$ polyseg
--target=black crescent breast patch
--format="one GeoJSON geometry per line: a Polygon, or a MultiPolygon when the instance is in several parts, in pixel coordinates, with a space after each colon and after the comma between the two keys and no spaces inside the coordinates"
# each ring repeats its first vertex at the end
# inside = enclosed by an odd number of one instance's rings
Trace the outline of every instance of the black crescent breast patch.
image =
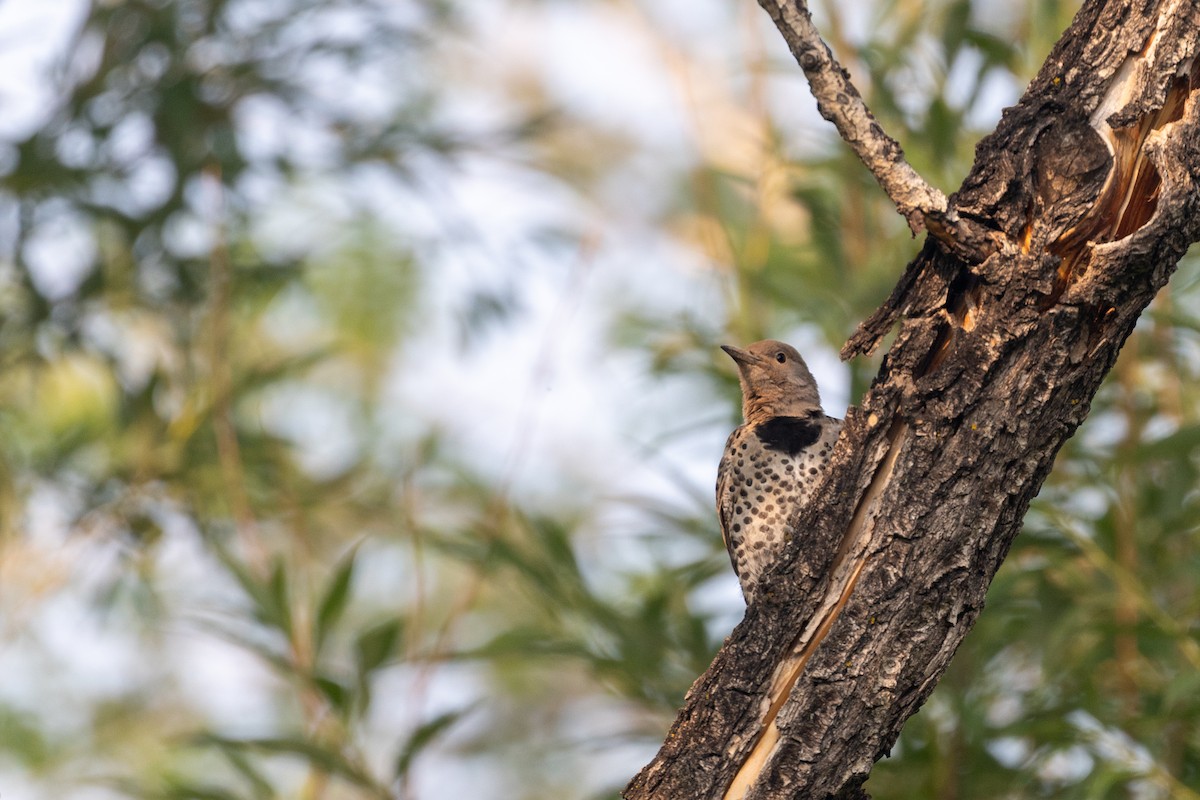
{"type": "Polygon", "coordinates": [[[771,450],[780,451],[795,456],[820,438],[823,426],[818,419],[789,416],[782,416],[773,418],[757,426],[755,432],[764,447],[771,450]]]}

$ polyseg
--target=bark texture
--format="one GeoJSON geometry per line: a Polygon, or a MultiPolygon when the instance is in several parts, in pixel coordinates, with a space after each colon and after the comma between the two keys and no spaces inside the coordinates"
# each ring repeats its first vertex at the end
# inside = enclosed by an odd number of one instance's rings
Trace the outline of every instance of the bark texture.
{"type": "Polygon", "coordinates": [[[708,670],[693,686],[659,754],[626,787],[626,800],[723,798],[859,798],[874,761],[887,753],[905,722],[927,698],[983,607],[984,596],[1060,446],[1087,416],[1090,401],[1140,315],[1191,243],[1200,239],[1200,0],[1088,0],[1016,107],[1007,110],[994,133],[979,143],[974,169],[950,201],[950,210],[997,234],[973,258],[931,236],[888,300],[845,345],[844,356],[871,351],[896,324],[899,333],[861,407],[849,409],[825,490],[796,516],[799,536],[768,594],[749,609],[708,670]]]}

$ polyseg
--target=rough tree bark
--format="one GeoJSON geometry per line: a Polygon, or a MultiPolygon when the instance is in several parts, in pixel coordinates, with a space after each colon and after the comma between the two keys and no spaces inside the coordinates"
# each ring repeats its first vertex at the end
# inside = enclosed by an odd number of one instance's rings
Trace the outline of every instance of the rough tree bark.
{"type": "MultiPolygon", "coordinates": [[[[910,220],[919,212],[932,234],[887,301],[845,345],[843,357],[868,352],[898,323],[898,335],[861,407],[850,408],[826,486],[817,501],[793,514],[800,536],[777,573],[776,591],[751,608],[688,696],[661,750],[624,790],[626,800],[724,798],[860,798],[873,763],[888,752],[904,723],[927,698],[983,606],[984,596],[1060,446],[1086,417],[1092,398],[1138,318],[1200,230],[1200,0],[1087,0],[1018,104],[1005,112],[996,130],[978,145],[975,166],[945,210],[954,225],[938,227],[937,197],[900,208],[910,220]]],[[[784,32],[805,9],[797,0],[760,0],[784,32]]],[[[806,73],[818,54],[788,39],[806,73]]]]}

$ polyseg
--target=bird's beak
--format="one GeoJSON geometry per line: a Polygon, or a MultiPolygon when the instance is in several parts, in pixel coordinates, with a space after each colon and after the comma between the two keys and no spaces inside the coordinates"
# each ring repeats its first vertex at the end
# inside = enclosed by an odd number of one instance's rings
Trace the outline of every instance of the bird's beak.
{"type": "Polygon", "coordinates": [[[743,349],[727,345],[722,345],[721,349],[725,351],[739,366],[749,366],[757,363],[761,361],[761,357],[743,349]]]}

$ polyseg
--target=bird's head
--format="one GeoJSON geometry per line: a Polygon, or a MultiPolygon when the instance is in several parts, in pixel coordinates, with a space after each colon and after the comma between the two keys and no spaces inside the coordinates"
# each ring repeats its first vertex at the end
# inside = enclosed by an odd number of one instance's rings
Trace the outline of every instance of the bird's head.
{"type": "Polygon", "coordinates": [[[748,424],[757,424],[778,416],[807,416],[821,413],[821,404],[816,382],[804,361],[796,350],[788,344],[773,340],[763,340],[749,345],[744,349],[726,345],[721,347],[737,363],[743,398],[743,416],[748,424]]]}

